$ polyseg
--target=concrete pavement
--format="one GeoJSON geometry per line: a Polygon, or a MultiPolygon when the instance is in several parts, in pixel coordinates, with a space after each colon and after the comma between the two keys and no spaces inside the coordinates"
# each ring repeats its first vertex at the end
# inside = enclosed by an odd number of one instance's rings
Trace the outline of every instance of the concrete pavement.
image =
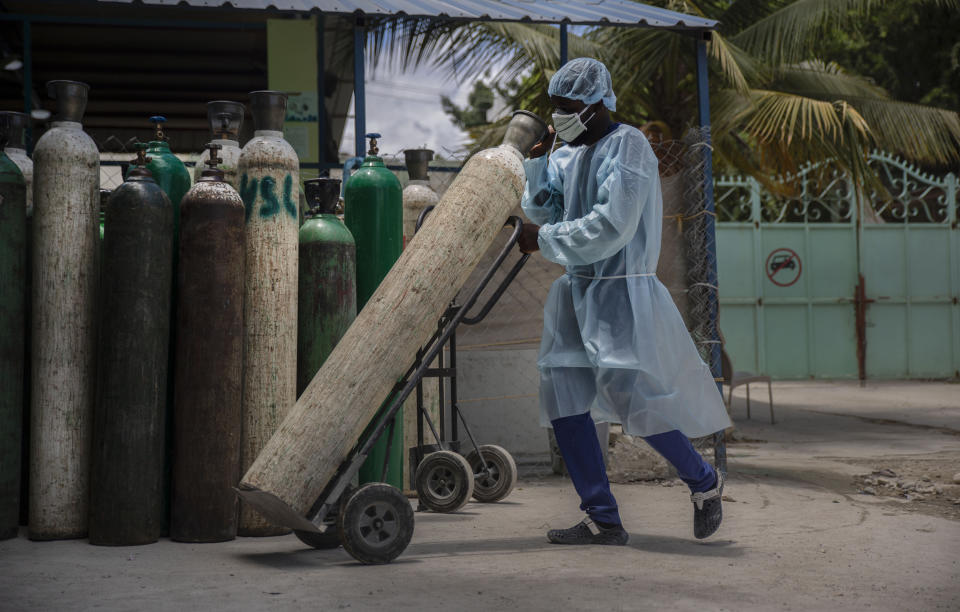
{"type": "Polygon", "coordinates": [[[734,415],[740,440],[729,447],[730,474],[724,524],[716,535],[702,543],[691,538],[691,506],[684,488],[671,482],[613,485],[632,541],[625,548],[561,547],[546,543],[546,529],[569,526],[580,519],[574,491],[567,481],[552,475],[526,474],[507,501],[490,505],[471,503],[461,512],[449,515],[417,513],[414,540],[398,561],[386,566],[359,566],[343,550],[319,551],[307,548],[293,536],[238,540],[225,544],[189,545],[166,541],[143,547],[107,548],[90,546],[85,540],[35,543],[22,537],[0,543],[0,609],[19,610],[443,610],[960,610],[960,517],[949,513],[960,487],[947,482],[960,468],[960,385],[937,383],[885,383],[862,389],[854,383],[777,383],[774,393],[779,422],[771,427],[761,402],[755,403],[752,421],[745,421],[742,400],[735,395],[734,415]],[[942,485],[943,493],[925,501],[861,494],[855,476],[887,468],[905,477],[924,476],[942,485]]]}

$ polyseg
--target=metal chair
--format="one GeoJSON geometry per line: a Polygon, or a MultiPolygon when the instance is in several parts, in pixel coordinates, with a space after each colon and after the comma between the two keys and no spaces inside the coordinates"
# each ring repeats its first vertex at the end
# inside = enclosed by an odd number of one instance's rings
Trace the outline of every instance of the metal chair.
{"type": "Polygon", "coordinates": [[[769,376],[740,371],[734,371],[731,361],[725,350],[722,349],[722,374],[725,381],[729,387],[729,391],[726,403],[729,413],[732,403],[732,393],[734,388],[741,385],[746,387],[746,400],[747,416],[750,420],[750,388],[748,384],[758,382],[766,382],[768,386],[770,417],[771,424],[775,424],[772,394],[772,384],[769,376]]]}

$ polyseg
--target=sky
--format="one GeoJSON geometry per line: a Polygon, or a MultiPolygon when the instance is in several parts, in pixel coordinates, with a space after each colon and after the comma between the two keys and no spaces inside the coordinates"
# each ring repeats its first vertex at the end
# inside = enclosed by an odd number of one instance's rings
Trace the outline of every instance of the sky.
{"type": "MultiPolygon", "coordinates": [[[[441,155],[458,157],[457,151],[462,150],[468,139],[467,134],[454,125],[441,107],[440,96],[444,94],[463,107],[472,88],[472,80],[461,84],[446,78],[441,71],[426,67],[421,67],[404,72],[399,68],[394,70],[379,66],[372,74],[368,73],[366,84],[367,131],[383,134],[379,144],[382,155],[391,156],[405,149],[427,147],[441,155]]],[[[353,111],[352,107],[341,143],[341,152],[352,153],[354,140],[353,111]]]]}

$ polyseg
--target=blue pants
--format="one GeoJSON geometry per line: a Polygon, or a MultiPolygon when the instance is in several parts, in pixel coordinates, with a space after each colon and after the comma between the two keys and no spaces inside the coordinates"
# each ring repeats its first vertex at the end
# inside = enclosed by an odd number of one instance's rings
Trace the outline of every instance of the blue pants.
{"type": "MultiPolygon", "coordinates": [[[[621,524],[617,503],[611,492],[594,423],[589,413],[556,419],[552,423],[559,448],[575,488],[582,502],[580,507],[595,521],[611,524],[621,524]]],[[[688,486],[692,492],[705,492],[716,486],[716,475],[714,470],[693,447],[688,438],[679,431],[676,430],[643,438],[675,468],[680,477],[688,486]]]]}

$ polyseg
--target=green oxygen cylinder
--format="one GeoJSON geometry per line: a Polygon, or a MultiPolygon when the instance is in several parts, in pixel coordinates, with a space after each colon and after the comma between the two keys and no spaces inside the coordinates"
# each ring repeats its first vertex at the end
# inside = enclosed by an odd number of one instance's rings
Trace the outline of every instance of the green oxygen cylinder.
{"type": "MultiPolygon", "coordinates": [[[[377,141],[381,134],[365,134],[370,140],[370,149],[361,166],[347,181],[344,191],[346,225],[355,239],[357,251],[357,307],[362,309],[401,254],[403,247],[403,216],[402,187],[397,177],[387,169],[382,159],[378,155],[377,141]]],[[[402,489],[403,429],[402,418],[397,418],[390,443],[389,467],[385,482],[402,489]]],[[[360,483],[380,481],[387,452],[388,440],[385,435],[374,447],[360,471],[360,483]]],[[[416,355],[410,355],[411,364],[416,355]]]]}
{"type": "MultiPolygon", "coordinates": [[[[155,139],[147,143],[148,147],[146,153],[150,160],[147,168],[151,173],[155,181],[167,195],[173,205],[174,215],[174,243],[176,255],[177,238],[179,229],[179,209],[181,200],[191,186],[192,180],[189,172],[183,163],[177,156],[172,153],[162,128],[167,119],[159,115],[150,117],[150,122],[155,124],[155,139]]],[[[128,171],[127,178],[134,169],[132,164],[128,171]]]]}
{"type": "Polygon", "coordinates": [[[153,543],[160,537],[164,512],[164,469],[170,296],[172,280],[172,205],[146,168],[145,145],[141,145],[135,165],[124,184],[114,190],[107,203],[105,238],[102,246],[98,381],[92,435],[89,542],[96,545],[135,545],[153,543]]]}
{"type": "Polygon", "coordinates": [[[23,329],[25,336],[24,346],[22,431],[21,444],[20,511],[20,524],[26,525],[28,521],[27,501],[29,497],[28,491],[29,473],[30,397],[30,384],[31,274],[31,244],[33,207],[32,196],[33,163],[26,150],[26,129],[29,125],[30,119],[28,114],[11,111],[0,111],[0,121],[7,121],[7,140],[2,149],[9,159],[19,168],[24,180],[26,189],[26,215],[25,304],[23,329]]]}
{"type": "Polygon", "coordinates": [[[24,375],[25,339],[24,329],[26,268],[26,188],[24,178],[16,163],[2,151],[9,136],[10,124],[9,117],[0,117],[0,382],[0,436],[0,540],[17,536],[20,513],[21,477],[21,452],[24,387],[21,383],[24,375]]]}
{"type": "Polygon", "coordinates": [[[304,181],[307,200],[313,207],[305,215],[306,220],[299,230],[298,315],[297,392],[298,397],[310,383],[332,350],[355,318],[357,309],[356,292],[356,246],[351,233],[336,215],[341,183],[340,179],[318,178],[304,181]]]}

